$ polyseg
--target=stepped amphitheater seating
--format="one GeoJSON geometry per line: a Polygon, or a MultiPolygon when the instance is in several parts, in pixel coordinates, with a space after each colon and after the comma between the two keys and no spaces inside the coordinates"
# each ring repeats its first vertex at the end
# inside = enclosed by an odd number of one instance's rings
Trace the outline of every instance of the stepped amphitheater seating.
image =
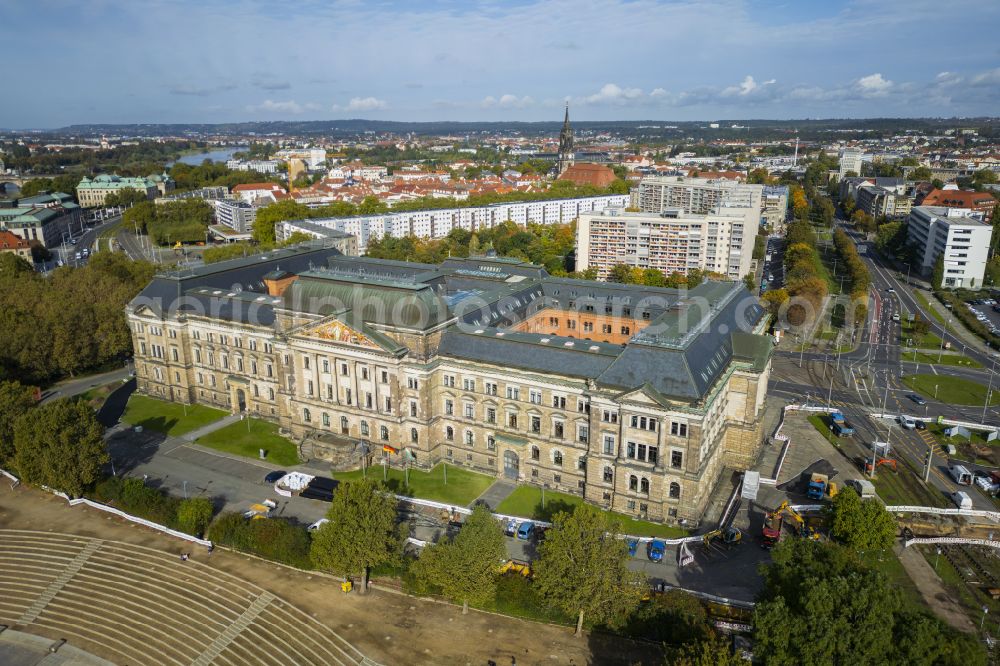
{"type": "Polygon", "coordinates": [[[64,637],[83,648],[104,653],[121,663],[197,665],[218,664],[236,666],[247,664],[286,666],[297,664],[374,664],[335,632],[292,605],[247,582],[194,561],[182,562],[174,555],[137,545],[34,531],[0,530],[0,623],[56,638],[64,637]]]}

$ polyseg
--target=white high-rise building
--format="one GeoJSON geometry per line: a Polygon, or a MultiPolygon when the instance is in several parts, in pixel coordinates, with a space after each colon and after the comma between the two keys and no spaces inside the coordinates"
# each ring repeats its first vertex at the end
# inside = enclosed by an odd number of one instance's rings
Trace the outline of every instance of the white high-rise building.
{"type": "Polygon", "coordinates": [[[689,213],[702,214],[713,213],[722,207],[733,208],[751,208],[760,213],[764,186],[755,184],[746,184],[731,180],[721,179],[693,178],[676,176],[658,176],[641,179],[638,187],[633,190],[633,206],[646,213],[659,213],[667,210],[680,208],[689,213]]]}
{"type": "Polygon", "coordinates": [[[848,172],[853,172],[857,176],[862,176],[862,161],[863,153],[860,149],[852,148],[845,148],[840,150],[839,155],[839,178],[843,179],[848,172]]]}
{"type": "Polygon", "coordinates": [[[943,254],[943,288],[978,288],[982,286],[991,240],[992,226],[982,221],[982,217],[967,209],[926,206],[912,208],[907,226],[908,240],[918,248],[920,259],[919,266],[923,274],[930,274],[938,257],[943,254]]]}
{"type": "Polygon", "coordinates": [[[715,212],[704,214],[688,213],[682,209],[668,209],[658,213],[629,212],[622,208],[607,208],[602,211],[581,215],[577,227],[576,270],[597,269],[599,278],[606,279],[615,264],[625,264],[632,267],[657,269],[668,275],[674,272],[686,273],[695,268],[718,273],[736,281],[750,270],[754,243],[759,224],[757,209],[718,207],[715,212]]]}

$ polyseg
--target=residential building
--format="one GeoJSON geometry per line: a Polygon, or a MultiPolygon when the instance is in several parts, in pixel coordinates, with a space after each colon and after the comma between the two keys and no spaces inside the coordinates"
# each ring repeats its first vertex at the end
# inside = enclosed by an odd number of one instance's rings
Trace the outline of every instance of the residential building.
{"type": "Polygon", "coordinates": [[[746,184],[727,179],[708,179],[677,176],[656,176],[644,178],[640,181],[639,186],[632,191],[632,206],[646,213],[658,213],[666,210],[681,209],[689,213],[700,214],[712,213],[723,207],[752,209],[755,215],[759,215],[762,209],[763,185],[746,184]]]}
{"type": "Polygon", "coordinates": [[[246,234],[251,232],[256,217],[257,207],[243,200],[224,199],[215,202],[215,214],[217,222],[228,227],[241,234],[246,234]]]}
{"type": "Polygon", "coordinates": [[[104,206],[107,196],[112,193],[117,193],[124,189],[133,189],[145,194],[147,199],[152,200],[161,193],[158,184],[148,178],[140,177],[122,177],[111,174],[102,174],[92,178],[84,177],[77,187],[77,199],[84,208],[104,206]]]}
{"type": "Polygon", "coordinates": [[[440,238],[448,235],[452,229],[458,228],[473,232],[494,227],[509,220],[521,226],[531,223],[546,225],[568,223],[579,218],[582,214],[614,206],[622,207],[628,204],[629,195],[602,195],[593,197],[517,202],[472,207],[390,212],[382,214],[336,218],[316,218],[308,220],[310,224],[304,225],[299,221],[284,221],[276,225],[277,240],[284,240],[297,231],[319,238],[323,236],[322,228],[355,235],[363,252],[370,239],[386,235],[399,238],[411,235],[423,238],[440,238]]]}
{"type": "Polygon", "coordinates": [[[158,197],[153,201],[158,205],[172,201],[188,199],[200,199],[208,201],[215,201],[225,199],[229,197],[229,189],[225,186],[208,186],[192,190],[158,197]]]}
{"type": "Polygon", "coordinates": [[[907,224],[908,242],[916,246],[920,258],[917,267],[923,275],[930,275],[939,256],[943,256],[943,288],[978,288],[982,286],[992,233],[992,226],[982,220],[981,215],[968,209],[925,206],[919,206],[912,209],[907,224]]]}
{"type": "Polygon", "coordinates": [[[856,207],[874,218],[885,217],[891,219],[905,219],[910,213],[913,203],[913,196],[908,193],[901,193],[897,190],[875,185],[864,184],[857,188],[855,193],[856,201],[856,207]]]}
{"type": "Polygon", "coordinates": [[[68,193],[43,193],[38,195],[11,201],[0,201],[0,230],[7,231],[31,244],[36,243],[47,248],[55,247],[61,244],[70,230],[81,231],[84,225],[84,216],[81,208],[68,193]]]}
{"type": "Polygon", "coordinates": [[[495,257],[452,258],[439,265],[347,257],[322,242],[156,276],[126,310],[133,338],[138,392],[165,400],[220,407],[270,420],[288,432],[306,456],[345,470],[372,464],[427,469],[443,461],[517,483],[547,487],[638,518],[691,525],[698,523],[719,480],[754,464],[765,438],[761,423],[772,350],[765,312],[741,283],[706,282],[690,292],[549,277],[543,267],[495,257]]]}
{"type": "Polygon", "coordinates": [[[242,171],[253,171],[263,174],[274,174],[278,172],[280,164],[277,160],[234,160],[236,159],[225,162],[228,169],[242,171]]]}
{"type": "Polygon", "coordinates": [[[842,148],[839,153],[839,169],[838,174],[840,179],[846,178],[849,172],[853,172],[855,176],[862,176],[863,151],[856,148],[842,148]]]}
{"type": "Polygon", "coordinates": [[[983,192],[960,190],[955,186],[946,186],[941,189],[933,189],[920,199],[919,205],[926,206],[934,206],[952,208],[967,209],[981,213],[985,222],[991,222],[993,214],[997,201],[993,195],[987,192],[983,192]]]}
{"type": "Polygon", "coordinates": [[[237,185],[232,188],[232,194],[239,200],[252,204],[256,203],[260,200],[261,204],[268,203],[287,197],[287,190],[281,186],[274,183],[254,183],[252,184],[241,184],[237,185]]]}
{"type": "Polygon", "coordinates": [[[29,242],[9,231],[0,230],[0,253],[13,253],[29,262],[33,261],[31,246],[29,242]]]}
{"type": "Polygon", "coordinates": [[[788,186],[775,186],[769,185],[763,187],[761,202],[761,224],[771,226],[775,233],[783,234],[787,217],[789,190],[788,186]]]}
{"type": "Polygon", "coordinates": [[[621,208],[607,208],[599,212],[582,214],[577,224],[576,270],[597,269],[599,279],[607,279],[616,263],[633,267],[657,269],[668,275],[674,272],[686,273],[693,269],[715,272],[734,280],[743,277],[750,269],[755,238],[759,227],[759,219],[754,209],[721,207],[709,214],[688,213],[682,209],[668,209],[658,213],[631,212],[621,208]]]}

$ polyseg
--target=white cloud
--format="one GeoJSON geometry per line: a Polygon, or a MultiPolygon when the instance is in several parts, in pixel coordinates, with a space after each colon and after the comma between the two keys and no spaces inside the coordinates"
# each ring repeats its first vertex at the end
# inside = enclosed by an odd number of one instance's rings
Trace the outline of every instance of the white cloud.
{"type": "Polygon", "coordinates": [[[737,85],[727,87],[720,92],[723,97],[729,97],[738,96],[743,97],[762,92],[767,87],[776,83],[776,79],[772,78],[759,84],[752,75],[747,75],[741,83],[737,85]]]}
{"type": "Polygon", "coordinates": [[[371,96],[368,97],[357,97],[351,98],[347,105],[343,106],[336,104],[332,106],[332,111],[346,111],[350,112],[384,110],[388,107],[387,101],[371,96]]]}
{"type": "Polygon", "coordinates": [[[534,105],[535,101],[532,97],[528,96],[519,97],[512,94],[504,94],[498,99],[493,96],[488,96],[484,98],[480,104],[483,108],[496,108],[521,109],[534,105]]]}
{"type": "Polygon", "coordinates": [[[661,98],[667,96],[667,91],[663,88],[657,88],[653,89],[650,93],[650,98],[661,98]]]}
{"type": "Polygon", "coordinates": [[[885,96],[894,85],[892,81],[885,79],[879,72],[857,79],[856,85],[862,94],[868,96],[885,96]]]}
{"type": "Polygon", "coordinates": [[[282,101],[277,101],[268,99],[257,105],[250,105],[246,107],[249,112],[261,112],[291,114],[295,115],[300,114],[306,111],[316,111],[320,109],[320,106],[314,103],[300,103],[294,100],[282,101]]]}
{"type": "Polygon", "coordinates": [[[577,103],[586,104],[612,104],[623,105],[640,100],[645,96],[641,88],[624,88],[612,83],[607,83],[596,93],[577,100],[577,103]]]}
{"type": "Polygon", "coordinates": [[[986,85],[991,86],[996,85],[1000,85],[1000,68],[996,68],[979,74],[975,76],[971,79],[971,84],[975,86],[982,86],[986,85]]]}

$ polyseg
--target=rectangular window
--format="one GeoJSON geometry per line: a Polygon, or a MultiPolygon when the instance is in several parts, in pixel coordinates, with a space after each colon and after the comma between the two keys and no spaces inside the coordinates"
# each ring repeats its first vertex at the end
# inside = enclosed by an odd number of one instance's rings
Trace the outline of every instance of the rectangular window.
{"type": "Polygon", "coordinates": [[[494,451],[496,448],[496,442],[495,438],[490,434],[487,438],[487,449],[490,451],[494,451]]]}
{"type": "Polygon", "coordinates": [[[313,394],[313,381],[311,380],[307,380],[307,389],[306,391],[307,395],[312,396],[313,394]]]}
{"type": "Polygon", "coordinates": [[[647,454],[647,461],[651,463],[656,464],[658,459],[658,447],[654,446],[649,446],[647,454]]]}
{"type": "Polygon", "coordinates": [[[496,410],[493,408],[487,408],[486,413],[486,422],[492,424],[496,423],[496,410]]]}
{"type": "Polygon", "coordinates": [[[687,424],[685,423],[671,422],[671,434],[677,436],[683,437],[687,437],[687,424]]]}
{"type": "Polygon", "coordinates": [[[416,401],[410,401],[410,416],[412,417],[416,417],[417,415],[417,405],[416,401]]]}
{"type": "Polygon", "coordinates": [[[602,417],[603,422],[612,423],[618,423],[618,413],[613,411],[603,410],[602,417]]]}
{"type": "Polygon", "coordinates": [[[474,419],[474,405],[471,403],[464,403],[464,410],[465,418],[470,419],[474,419]]]}
{"type": "Polygon", "coordinates": [[[620,330],[621,334],[624,335],[630,335],[630,327],[626,326],[622,326],[620,330]]]}
{"type": "Polygon", "coordinates": [[[463,389],[466,391],[475,392],[475,379],[465,378],[463,380],[463,389]]]}
{"type": "Polygon", "coordinates": [[[408,389],[416,390],[419,386],[419,383],[417,379],[412,377],[407,377],[407,385],[408,389]]]}
{"type": "Polygon", "coordinates": [[[567,328],[571,330],[575,330],[577,328],[576,324],[578,323],[574,320],[571,319],[567,321],[567,328]]]}
{"type": "Polygon", "coordinates": [[[497,396],[498,386],[496,383],[486,382],[485,385],[485,391],[486,395],[497,396]]]}
{"type": "Polygon", "coordinates": [[[511,412],[508,416],[508,427],[515,429],[517,428],[517,414],[511,412]]]}
{"type": "Polygon", "coordinates": [[[450,400],[445,400],[444,407],[445,411],[445,415],[453,415],[454,412],[453,407],[453,402],[450,400]]]}
{"type": "Polygon", "coordinates": [[[385,397],[384,403],[385,405],[385,412],[388,413],[392,413],[392,408],[391,397],[385,397]]]}
{"type": "Polygon", "coordinates": [[[443,379],[443,384],[444,386],[453,388],[455,385],[455,379],[454,375],[444,375],[442,379],[443,379]]]}
{"type": "Polygon", "coordinates": [[[532,404],[542,404],[542,394],[540,390],[532,389],[529,392],[529,399],[532,404]]]}
{"type": "Polygon", "coordinates": [[[560,421],[555,421],[553,424],[553,435],[555,438],[562,439],[564,436],[564,423],[560,421]]]}
{"type": "Polygon", "coordinates": [[[584,322],[584,324],[583,328],[584,332],[593,332],[593,323],[591,322],[584,322]]]}
{"type": "Polygon", "coordinates": [[[519,387],[513,386],[506,386],[506,398],[513,400],[519,400],[519,387]]]}
{"type": "Polygon", "coordinates": [[[615,455],[615,439],[614,435],[605,435],[603,442],[603,453],[606,455],[615,455]]]}
{"type": "Polygon", "coordinates": [[[578,425],[578,441],[582,443],[587,443],[589,440],[589,426],[583,425],[578,425]]]}
{"type": "Polygon", "coordinates": [[[352,391],[350,388],[346,388],[348,389],[345,389],[345,402],[348,406],[352,404],[352,391]]]}
{"type": "Polygon", "coordinates": [[[612,326],[609,324],[603,324],[602,327],[602,333],[607,334],[611,334],[612,332],[612,326]]]}
{"type": "Polygon", "coordinates": [[[535,434],[539,434],[541,430],[541,417],[537,416],[530,416],[530,428],[531,432],[535,434]]]}
{"type": "Polygon", "coordinates": [[[679,451],[671,451],[671,468],[682,468],[683,464],[683,453],[679,451]]]}
{"type": "Polygon", "coordinates": [[[559,409],[566,409],[566,397],[564,396],[553,395],[553,407],[559,409]]]}
{"type": "Polygon", "coordinates": [[[367,366],[362,366],[361,371],[361,379],[366,381],[369,380],[369,370],[367,366]]]}
{"type": "Polygon", "coordinates": [[[322,361],[322,370],[325,374],[330,372],[330,365],[329,360],[324,358],[322,361]]]}
{"type": "Polygon", "coordinates": [[[310,369],[310,357],[308,356],[304,356],[303,359],[303,366],[306,370],[310,369]]]}
{"type": "Polygon", "coordinates": [[[636,457],[636,443],[629,441],[631,442],[627,442],[627,451],[626,456],[633,459],[636,457]]]}
{"type": "Polygon", "coordinates": [[[327,384],[326,387],[326,396],[328,400],[333,400],[334,398],[334,388],[332,384],[327,384]]]}
{"type": "Polygon", "coordinates": [[[343,377],[348,375],[348,367],[346,363],[342,363],[340,366],[340,373],[343,377]]]}
{"type": "Polygon", "coordinates": [[[380,374],[380,380],[382,384],[387,384],[389,380],[388,379],[388,372],[384,370],[382,370],[380,374]]]}

